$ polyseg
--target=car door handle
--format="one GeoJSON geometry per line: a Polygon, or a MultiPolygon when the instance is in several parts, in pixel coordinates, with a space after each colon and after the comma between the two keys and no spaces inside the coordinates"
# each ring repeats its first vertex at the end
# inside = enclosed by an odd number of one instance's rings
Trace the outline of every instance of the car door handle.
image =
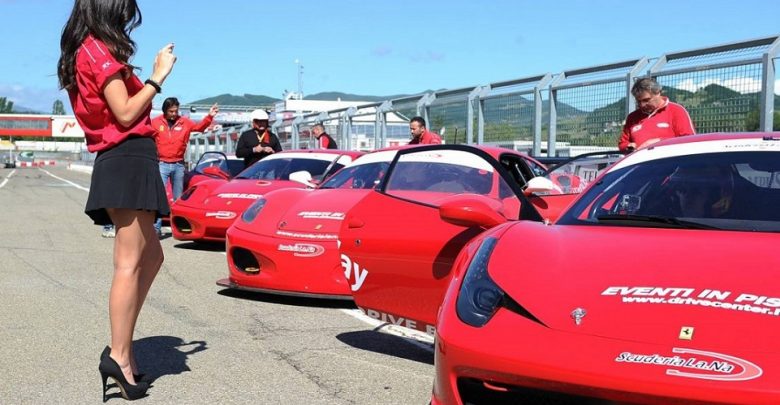
{"type": "Polygon", "coordinates": [[[348,222],[348,227],[349,229],[362,228],[365,224],[365,222],[357,218],[350,218],[348,222]]]}

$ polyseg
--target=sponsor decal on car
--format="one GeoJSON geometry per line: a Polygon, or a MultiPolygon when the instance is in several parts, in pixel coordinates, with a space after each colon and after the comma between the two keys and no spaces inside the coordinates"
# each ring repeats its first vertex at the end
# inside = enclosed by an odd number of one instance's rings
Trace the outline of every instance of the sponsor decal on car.
{"type": "Polygon", "coordinates": [[[764,295],[748,293],[737,293],[712,289],[681,288],[677,287],[621,286],[612,286],[605,289],[600,295],[605,296],[620,296],[623,303],[663,304],[700,306],[774,316],[780,316],[780,297],[772,297],[764,295]]]}
{"type": "Polygon", "coordinates": [[[207,212],[205,213],[205,217],[213,217],[217,219],[231,219],[235,218],[237,214],[235,212],[227,211],[218,211],[216,212],[207,212]]]}
{"type": "Polygon", "coordinates": [[[292,232],[277,230],[276,234],[280,236],[303,239],[320,239],[333,240],[337,240],[338,235],[332,234],[322,234],[304,233],[292,232]]]}
{"type": "Polygon", "coordinates": [[[415,329],[426,333],[434,337],[436,330],[434,325],[421,322],[384,312],[366,308],[358,307],[363,312],[370,317],[389,324],[396,325],[412,329],[415,329]]]}
{"type": "Polygon", "coordinates": [[[278,244],[278,251],[293,252],[293,255],[299,257],[316,257],[321,255],[325,252],[325,248],[322,246],[314,244],[297,244],[292,245],[286,244],[278,244]]]}
{"type": "Polygon", "coordinates": [[[222,193],[217,195],[219,198],[228,199],[249,199],[254,200],[258,199],[262,197],[262,194],[240,193],[222,193]]]}
{"type": "Polygon", "coordinates": [[[326,212],[308,211],[298,212],[298,216],[309,219],[322,219],[343,220],[346,215],[342,212],[326,212]]]}
{"type": "Polygon", "coordinates": [[[357,262],[353,262],[347,255],[341,253],[341,263],[344,270],[344,274],[347,279],[352,291],[358,291],[364,282],[368,274],[368,271],[360,266],[357,262]]]}
{"type": "Polygon", "coordinates": [[[665,374],[672,376],[720,381],[744,381],[759,378],[764,371],[755,364],[747,360],[733,356],[720,353],[684,348],[673,348],[672,352],[677,354],[670,356],[665,356],[658,354],[638,354],[630,352],[621,352],[614,361],[620,363],[631,363],[667,367],[665,374]]]}

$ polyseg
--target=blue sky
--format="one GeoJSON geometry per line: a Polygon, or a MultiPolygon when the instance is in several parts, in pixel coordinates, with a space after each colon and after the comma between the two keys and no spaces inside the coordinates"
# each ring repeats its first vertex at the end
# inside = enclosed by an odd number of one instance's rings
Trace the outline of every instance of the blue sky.
{"type": "MultiPolygon", "coordinates": [[[[165,43],[174,42],[178,61],[164,88],[163,96],[177,96],[184,103],[224,93],[265,95],[280,98],[284,90],[297,91],[297,58],[303,66],[303,92],[307,94],[329,91],[381,96],[418,93],[427,89],[457,88],[620,61],[780,34],[780,2],[772,0],[708,1],[536,0],[479,0],[383,1],[350,0],[338,1],[272,1],[232,0],[210,1],[137,0],[143,14],[143,25],[132,34],[139,47],[133,63],[143,68],[142,79],[150,73],[154,55],[165,43]]],[[[56,67],[61,30],[74,3],[67,0],[0,0],[0,94],[20,105],[48,112],[57,97],[68,103],[64,93],[57,91],[56,67]]]]}

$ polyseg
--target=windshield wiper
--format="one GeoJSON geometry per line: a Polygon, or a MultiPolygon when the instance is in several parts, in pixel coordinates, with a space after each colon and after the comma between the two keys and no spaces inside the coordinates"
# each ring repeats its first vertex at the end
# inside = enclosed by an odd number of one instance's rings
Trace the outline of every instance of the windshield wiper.
{"type": "Polygon", "coordinates": [[[611,221],[618,222],[622,221],[629,222],[640,222],[667,225],[664,227],[671,227],[687,229],[721,229],[718,227],[694,221],[680,219],[676,217],[672,217],[651,215],[646,215],[626,214],[624,215],[614,214],[596,216],[598,221],[613,222],[611,221]]]}

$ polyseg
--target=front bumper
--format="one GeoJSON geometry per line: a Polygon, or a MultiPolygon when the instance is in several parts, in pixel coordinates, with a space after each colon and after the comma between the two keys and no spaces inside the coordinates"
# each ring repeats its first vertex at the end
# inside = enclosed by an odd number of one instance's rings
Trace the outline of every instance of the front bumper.
{"type": "MultiPolygon", "coordinates": [[[[553,330],[501,308],[483,328],[470,327],[460,321],[452,308],[446,308],[441,315],[437,332],[435,355],[436,374],[431,404],[496,403],[516,403],[530,396],[539,395],[543,398],[554,398],[561,403],[644,403],[657,404],[680,403],[729,403],[780,404],[780,355],[748,352],[749,342],[734,345],[734,352],[713,351],[747,360],[761,368],[762,374],[749,380],[720,381],[709,378],[690,378],[667,372],[674,369],[693,373],[717,372],[679,368],[671,365],[621,362],[615,361],[622,353],[673,356],[673,347],[553,330]]],[[[695,348],[695,342],[682,341],[675,347],[687,350],[695,348]]],[[[698,356],[680,355],[689,358],[698,356]]]]}
{"type": "Polygon", "coordinates": [[[342,267],[336,240],[307,240],[283,238],[256,234],[233,227],[227,232],[227,258],[229,270],[229,279],[218,281],[219,285],[242,290],[310,297],[322,297],[351,300],[351,292],[342,267]]]}
{"type": "Polygon", "coordinates": [[[213,215],[214,213],[203,209],[190,207],[177,204],[171,208],[171,228],[174,239],[185,241],[209,241],[224,242],[226,232],[235,219],[240,213],[232,213],[232,217],[221,217],[213,215]]]}

